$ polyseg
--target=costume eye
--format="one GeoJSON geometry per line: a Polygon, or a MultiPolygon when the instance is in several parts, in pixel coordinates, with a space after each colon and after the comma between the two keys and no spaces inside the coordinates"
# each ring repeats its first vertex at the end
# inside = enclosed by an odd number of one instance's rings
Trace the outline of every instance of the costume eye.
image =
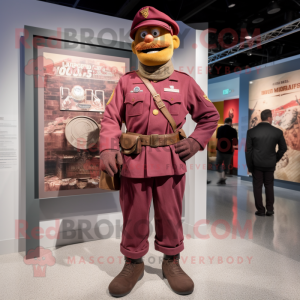
{"type": "Polygon", "coordinates": [[[152,33],[153,37],[158,37],[160,33],[161,32],[157,29],[153,29],[151,33],[152,33]]]}
{"type": "Polygon", "coordinates": [[[147,31],[142,31],[140,34],[141,37],[144,38],[145,38],[148,33],[147,31]]]}

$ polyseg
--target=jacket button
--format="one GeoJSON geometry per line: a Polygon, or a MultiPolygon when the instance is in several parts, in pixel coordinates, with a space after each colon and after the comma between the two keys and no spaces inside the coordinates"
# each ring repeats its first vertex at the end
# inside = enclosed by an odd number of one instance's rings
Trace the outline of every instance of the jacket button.
{"type": "Polygon", "coordinates": [[[175,99],[171,98],[171,102],[172,101],[175,99]]]}
{"type": "Polygon", "coordinates": [[[134,97],[132,100],[133,101],[135,101],[134,97]]]}
{"type": "Polygon", "coordinates": [[[153,110],[153,115],[158,115],[159,111],[156,109],[153,110]]]}

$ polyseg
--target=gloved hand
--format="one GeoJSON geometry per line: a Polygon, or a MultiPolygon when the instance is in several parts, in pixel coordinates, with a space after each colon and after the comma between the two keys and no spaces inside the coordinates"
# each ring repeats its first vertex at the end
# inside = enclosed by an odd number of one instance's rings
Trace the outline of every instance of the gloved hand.
{"type": "Polygon", "coordinates": [[[103,169],[103,168],[101,165],[101,161],[100,162],[100,169],[108,173],[108,175],[112,177],[113,176],[118,172],[118,166],[120,166],[124,163],[123,162],[122,156],[119,150],[104,150],[100,155],[100,161],[101,159],[102,161],[104,166],[104,170],[103,169]]]}
{"type": "Polygon", "coordinates": [[[203,150],[199,143],[195,140],[192,138],[187,138],[185,139],[184,139],[175,144],[174,143],[176,153],[179,154],[180,159],[185,162],[187,160],[190,158],[200,150],[203,150]]]}

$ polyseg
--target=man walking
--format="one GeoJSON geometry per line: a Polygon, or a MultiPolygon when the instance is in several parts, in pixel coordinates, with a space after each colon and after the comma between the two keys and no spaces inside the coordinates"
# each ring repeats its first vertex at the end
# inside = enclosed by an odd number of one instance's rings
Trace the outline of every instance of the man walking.
{"type": "Polygon", "coordinates": [[[271,110],[268,109],[261,112],[261,118],[262,122],[255,127],[248,130],[246,144],[246,161],[249,172],[251,172],[253,177],[253,187],[255,202],[256,210],[255,214],[259,216],[272,216],[274,213],[274,173],[276,164],[283,156],[287,150],[287,146],[283,134],[281,130],[271,125],[273,120],[271,110]],[[266,199],[266,205],[267,213],[265,212],[265,208],[262,201],[262,187],[263,183],[265,187],[266,199]],[[276,153],[276,144],[279,148],[276,153]]]}
{"type": "Polygon", "coordinates": [[[229,167],[234,151],[234,146],[238,145],[237,133],[236,129],[232,128],[232,118],[226,118],[224,125],[218,128],[217,135],[218,142],[217,145],[217,152],[216,167],[218,171],[219,175],[219,179],[218,184],[226,184],[226,179],[225,173],[229,173],[229,167]],[[225,168],[222,171],[222,165],[224,161],[225,168]]]}

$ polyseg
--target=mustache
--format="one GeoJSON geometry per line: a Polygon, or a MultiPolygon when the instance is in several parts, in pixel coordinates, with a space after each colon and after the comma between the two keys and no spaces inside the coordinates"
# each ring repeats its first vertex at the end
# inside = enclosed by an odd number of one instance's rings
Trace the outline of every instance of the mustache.
{"type": "Polygon", "coordinates": [[[170,42],[157,40],[158,41],[156,41],[149,43],[141,42],[135,46],[135,49],[138,51],[146,50],[148,49],[152,49],[168,47],[170,46],[170,42]]]}

